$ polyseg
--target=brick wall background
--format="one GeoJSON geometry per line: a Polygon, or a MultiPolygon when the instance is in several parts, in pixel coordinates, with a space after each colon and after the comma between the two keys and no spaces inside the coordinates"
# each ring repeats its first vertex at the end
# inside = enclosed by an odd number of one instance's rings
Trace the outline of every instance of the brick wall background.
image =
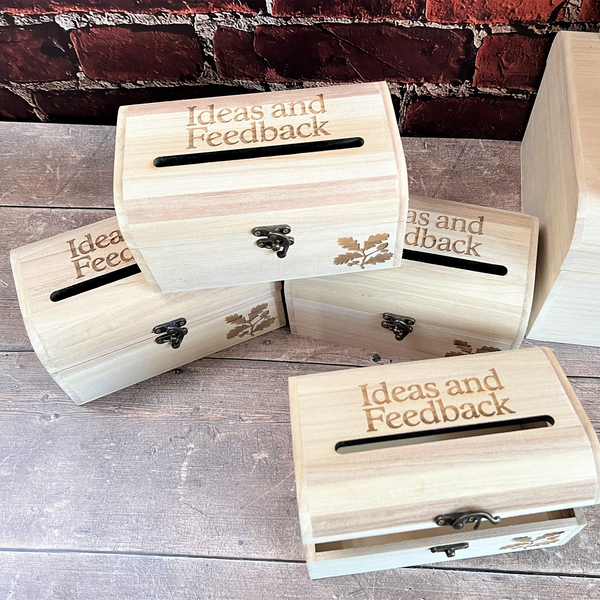
{"type": "Polygon", "coordinates": [[[600,32],[600,0],[87,0],[0,0],[0,119],[113,124],[119,106],[125,104],[369,80],[388,80],[394,96],[400,127],[405,135],[521,139],[554,33],[562,29],[600,32]]]}

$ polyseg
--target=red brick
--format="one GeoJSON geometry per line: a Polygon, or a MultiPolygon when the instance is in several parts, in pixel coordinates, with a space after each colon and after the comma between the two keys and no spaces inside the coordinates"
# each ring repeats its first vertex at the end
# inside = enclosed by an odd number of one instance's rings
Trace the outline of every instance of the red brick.
{"type": "Polygon", "coordinates": [[[215,59],[218,73],[222,78],[227,79],[273,80],[276,76],[272,72],[267,79],[268,64],[254,51],[254,34],[230,28],[220,28],[215,31],[214,40],[215,59]]]}
{"type": "Polygon", "coordinates": [[[423,12],[425,0],[274,0],[272,12],[276,16],[327,17],[349,18],[356,19],[417,19],[423,12]]]}
{"type": "Polygon", "coordinates": [[[531,90],[536,90],[539,86],[544,69],[551,42],[550,37],[532,37],[508,34],[490,35],[484,38],[476,58],[476,68],[473,82],[475,86],[531,90]]]}
{"type": "Polygon", "coordinates": [[[9,120],[24,121],[37,120],[36,116],[29,104],[24,100],[18,96],[7,90],[2,89],[0,92],[0,117],[4,120],[9,120]]]}
{"type": "Polygon", "coordinates": [[[599,23],[600,21],[600,0],[583,0],[583,1],[579,15],[579,21],[599,23]]]}
{"type": "Polygon", "coordinates": [[[56,25],[44,24],[29,28],[5,27],[0,27],[0,81],[5,82],[40,82],[72,79],[76,76],[77,68],[73,53],[69,46],[69,39],[67,34],[56,25]]]}
{"type": "Polygon", "coordinates": [[[138,81],[173,81],[192,80],[201,73],[203,62],[203,54],[198,39],[192,27],[182,26],[173,26],[162,28],[132,27],[103,27],[72,30],[71,37],[84,73],[91,79],[122,83],[138,81]]]}
{"type": "Polygon", "coordinates": [[[523,23],[546,22],[564,19],[564,7],[567,3],[563,0],[427,0],[426,17],[431,21],[445,23],[523,23]]]}
{"type": "Polygon", "coordinates": [[[114,90],[85,90],[43,91],[34,93],[34,100],[39,109],[53,122],[115,125],[118,109],[123,105],[207,97],[232,95],[252,91],[235,86],[211,85],[202,86],[153,87],[130,89],[122,88],[114,90]]]}
{"type": "Polygon", "coordinates": [[[517,140],[522,139],[532,106],[531,102],[509,98],[500,98],[493,96],[479,96],[464,98],[418,98],[409,105],[404,127],[404,134],[412,136],[517,140]]]}
{"type": "Polygon", "coordinates": [[[164,0],[148,2],[137,0],[6,0],[0,4],[0,11],[16,14],[37,14],[91,11],[107,12],[158,13],[162,12],[183,13],[200,13],[232,11],[246,13],[254,13],[265,7],[264,0],[164,0]]]}
{"type": "Polygon", "coordinates": [[[471,77],[473,72],[472,35],[470,31],[423,28],[400,28],[379,24],[323,24],[312,26],[260,26],[255,29],[252,49],[248,36],[221,32],[215,39],[217,66],[222,77],[239,79],[244,71],[248,78],[272,81],[309,81],[314,80],[334,82],[386,80],[404,82],[459,82],[471,77]]]}

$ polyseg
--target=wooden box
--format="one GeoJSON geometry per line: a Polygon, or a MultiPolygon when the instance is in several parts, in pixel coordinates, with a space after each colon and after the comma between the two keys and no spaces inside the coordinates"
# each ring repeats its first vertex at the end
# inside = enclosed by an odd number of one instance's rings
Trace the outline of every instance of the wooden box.
{"type": "Polygon", "coordinates": [[[560,32],[556,36],[549,55],[545,72],[521,148],[523,212],[538,216],[540,224],[540,243],[535,293],[528,337],[540,340],[600,346],[600,184],[600,33],[560,32]]]}
{"type": "Polygon", "coordinates": [[[24,322],[34,349],[45,368],[71,399],[80,404],[90,401],[284,325],[280,284],[268,283],[236,288],[166,294],[155,294],[145,280],[121,236],[116,218],[112,218],[11,251],[11,261],[24,322]]]}
{"type": "Polygon", "coordinates": [[[289,379],[294,458],[302,539],[307,548],[308,567],[311,578],[333,576],[564,544],[586,524],[580,507],[600,502],[600,447],[593,428],[558,363],[548,348],[532,348],[501,353],[413,362],[295,377],[289,379]]]}
{"type": "Polygon", "coordinates": [[[399,266],[408,198],[406,166],[391,99],[386,83],[361,84],[127,106],[120,108],[117,129],[114,188],[115,204],[122,233],[144,275],[155,290],[167,292],[274,281],[338,273],[348,268],[338,260],[352,237],[360,246],[355,259],[366,270],[399,266]]]}
{"type": "Polygon", "coordinates": [[[284,282],[284,287],[291,331],[301,335],[416,359],[518,348],[523,338],[529,315],[532,297],[538,232],[536,219],[522,214],[434,199],[411,196],[405,239],[404,259],[400,268],[366,272],[355,266],[346,269],[349,274],[284,282]]]}

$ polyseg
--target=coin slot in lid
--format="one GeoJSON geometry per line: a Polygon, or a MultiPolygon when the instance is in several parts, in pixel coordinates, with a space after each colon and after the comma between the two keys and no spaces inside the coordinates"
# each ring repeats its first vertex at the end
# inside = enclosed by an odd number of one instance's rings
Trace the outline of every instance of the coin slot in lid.
{"type": "Polygon", "coordinates": [[[551,427],[556,422],[550,415],[531,417],[494,422],[418,431],[342,441],[338,442],[335,446],[336,453],[343,454],[427,443],[436,442],[452,439],[456,439],[509,432],[537,428],[551,427]]]}
{"type": "Polygon", "coordinates": [[[456,257],[411,250],[405,248],[402,255],[403,259],[411,261],[442,266],[476,272],[491,274],[492,275],[503,276],[507,275],[508,271],[507,267],[503,265],[484,262],[480,262],[456,257]]]}
{"type": "Polygon", "coordinates": [[[231,161],[292,155],[362,147],[364,143],[363,137],[351,137],[339,139],[267,146],[263,146],[252,148],[243,148],[210,152],[204,152],[162,156],[154,158],[153,165],[158,168],[231,161]]]}

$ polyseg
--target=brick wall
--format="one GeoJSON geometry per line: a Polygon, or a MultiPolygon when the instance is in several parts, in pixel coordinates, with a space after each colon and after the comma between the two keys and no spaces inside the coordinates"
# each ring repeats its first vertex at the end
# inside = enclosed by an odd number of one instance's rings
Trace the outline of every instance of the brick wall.
{"type": "Polygon", "coordinates": [[[405,135],[521,139],[554,33],[562,29],[600,32],[600,0],[87,0],[0,0],[0,119],[114,124],[118,107],[125,104],[300,87],[309,85],[386,79],[390,84],[398,112],[399,126],[405,135]]]}

